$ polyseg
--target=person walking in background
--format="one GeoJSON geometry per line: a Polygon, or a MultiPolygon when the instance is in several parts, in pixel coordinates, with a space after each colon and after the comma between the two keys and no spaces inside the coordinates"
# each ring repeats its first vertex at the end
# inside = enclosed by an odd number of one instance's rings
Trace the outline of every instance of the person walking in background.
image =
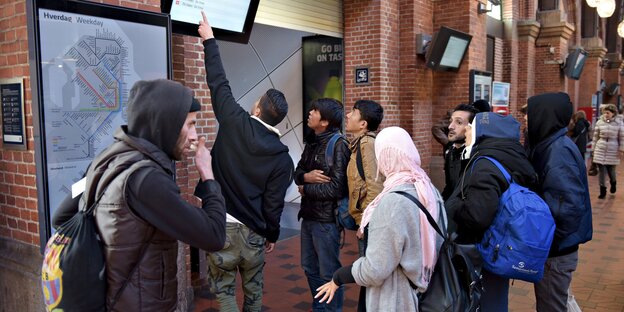
{"type": "MultiPolygon", "coordinates": [[[[469,161],[458,185],[445,204],[449,220],[449,231],[457,233],[456,242],[467,244],[476,244],[481,242],[484,234],[493,222],[498,210],[501,195],[510,187],[503,173],[491,161],[484,159],[474,162],[478,157],[485,156],[493,158],[502,164],[508,171],[515,182],[526,187],[533,186],[537,183],[537,176],[528,160],[524,149],[519,142],[520,124],[511,116],[504,116],[494,113],[478,113],[473,122],[466,129],[466,146],[463,157],[469,161]]],[[[508,305],[509,280],[494,274],[482,269],[484,293],[481,298],[481,306],[484,311],[494,311],[498,312],[507,311],[508,305]]]]}
{"type": "Polygon", "coordinates": [[[614,104],[605,104],[601,109],[601,116],[595,124],[593,138],[594,145],[593,162],[597,164],[599,172],[600,193],[598,199],[605,199],[607,191],[605,176],[605,172],[608,174],[610,182],[610,193],[613,194],[616,192],[617,179],[616,181],[616,167],[620,162],[620,158],[624,156],[624,124],[621,119],[617,118],[617,110],[614,104]]]}
{"type": "Polygon", "coordinates": [[[585,159],[586,154],[588,137],[589,137],[590,125],[586,118],[585,111],[579,110],[573,115],[574,126],[571,138],[575,143],[579,149],[581,156],[585,159]]]}
{"type": "Polygon", "coordinates": [[[267,90],[253,105],[250,112],[246,112],[234,99],[222,64],[218,46],[204,12],[198,30],[203,41],[205,57],[206,77],[211,96],[211,102],[219,127],[213,150],[213,166],[215,173],[215,178],[221,185],[227,208],[227,223],[226,227],[227,243],[224,249],[208,254],[209,276],[211,290],[215,293],[220,306],[220,311],[239,311],[235,296],[236,274],[240,273],[244,295],[243,311],[261,311],[264,281],[263,274],[265,254],[273,251],[280,234],[280,221],[283,209],[286,190],[292,182],[294,166],[287,146],[280,141],[280,131],[274,127],[285,118],[288,110],[288,104],[282,92],[274,89],[267,90]]]}
{"type": "Polygon", "coordinates": [[[298,219],[303,219],[301,223],[301,263],[307,279],[313,299],[312,311],[342,311],[344,289],[341,287],[336,294],[336,299],[329,305],[323,304],[314,298],[317,288],[331,280],[333,274],[341,265],[339,257],[341,229],[338,225],[335,212],[338,206],[338,201],[344,198],[348,192],[348,185],[346,172],[350,156],[350,152],[347,140],[340,134],[344,113],[343,106],[337,99],[323,98],[312,101],[307,124],[314,132],[308,140],[295,171],[295,181],[298,186],[301,197],[301,208],[298,215],[298,219]],[[341,137],[334,143],[332,164],[326,157],[326,152],[331,140],[336,135],[341,137]]]}
{"type": "Polygon", "coordinates": [[[389,127],[380,131],[375,142],[375,151],[379,172],[386,177],[383,190],[364,211],[360,228],[368,227],[368,245],[365,256],[361,257],[352,264],[341,268],[334,273],[331,280],[318,288],[317,298],[329,304],[336,299],[336,291],[345,283],[355,283],[366,287],[366,310],[371,311],[418,311],[418,293],[426,290],[438,256],[438,251],[442,243],[442,237],[437,234],[417,205],[404,195],[396,193],[400,191],[407,193],[418,199],[442,229],[445,212],[441,196],[435,188],[421,166],[419,153],[410,136],[404,129],[397,127],[389,127]]]}
{"type": "MultiPolygon", "coordinates": [[[[346,132],[351,133],[354,137],[350,144],[351,155],[347,169],[347,174],[349,193],[349,212],[359,226],[361,222],[362,215],[366,208],[375,197],[382,191],[385,178],[381,175],[377,175],[378,172],[374,146],[376,137],[375,132],[378,128],[383,118],[383,107],[377,102],[370,100],[357,100],[351,112],[347,114],[346,118],[345,127],[346,132]]],[[[362,232],[357,232],[359,256],[364,256],[366,248],[366,230],[362,232]]],[[[358,311],[365,311],[365,288],[360,288],[360,297],[358,301],[358,311]]]]}
{"type": "MultiPolygon", "coordinates": [[[[162,79],[136,82],[129,93],[127,108],[128,124],[120,127],[114,135],[115,141],[93,160],[86,173],[86,190],[83,196],[101,198],[94,212],[97,229],[104,248],[106,268],[107,296],[107,311],[175,311],[177,304],[177,268],[178,240],[208,251],[220,250],[225,244],[225,206],[219,183],[215,181],[210,161],[210,152],[205,145],[205,136],[198,139],[195,126],[197,114],[201,107],[189,88],[177,82],[162,79]],[[181,160],[190,155],[195,150],[195,165],[200,176],[194,195],[200,198],[202,203],[201,209],[193,206],[183,199],[175,181],[172,160],[181,160]]],[[[56,211],[52,219],[52,224],[56,229],[78,212],[81,196],[73,198],[70,193],[56,211]]]]}
{"type": "Polygon", "coordinates": [[[592,239],[592,214],[585,163],[576,145],[566,136],[568,124],[572,116],[573,107],[569,97],[566,93],[559,92],[536,95],[528,99],[527,115],[529,142],[529,159],[539,177],[539,185],[534,189],[549,206],[556,225],[555,233],[548,258],[545,265],[543,279],[534,285],[536,300],[537,312],[567,311],[568,292],[573,273],[577,267],[579,245],[592,239]]]}

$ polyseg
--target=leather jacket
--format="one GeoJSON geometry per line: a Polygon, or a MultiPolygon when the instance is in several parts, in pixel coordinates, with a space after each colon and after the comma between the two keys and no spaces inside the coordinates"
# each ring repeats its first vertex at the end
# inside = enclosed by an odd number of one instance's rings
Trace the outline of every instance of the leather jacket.
{"type": "Polygon", "coordinates": [[[306,144],[304,151],[295,171],[295,181],[297,185],[303,185],[303,193],[301,201],[301,207],[298,217],[307,220],[328,223],[336,221],[335,216],[335,212],[338,200],[347,196],[348,191],[346,171],[350,156],[350,150],[346,139],[341,139],[336,142],[334,153],[333,166],[330,167],[325,156],[327,145],[331,137],[336,131],[327,131],[318,135],[310,142],[306,144]],[[304,174],[316,169],[322,170],[324,174],[330,177],[331,181],[327,183],[318,184],[304,183],[304,174]]]}

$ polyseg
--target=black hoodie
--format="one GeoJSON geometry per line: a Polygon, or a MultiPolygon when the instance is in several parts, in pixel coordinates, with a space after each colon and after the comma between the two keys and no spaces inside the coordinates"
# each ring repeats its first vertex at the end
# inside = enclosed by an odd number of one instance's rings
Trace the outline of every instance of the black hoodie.
{"type": "Polygon", "coordinates": [[[217,44],[215,38],[204,41],[205,62],[207,77],[207,81],[211,94],[212,106],[220,127],[212,151],[215,179],[220,183],[226,202],[227,212],[245,225],[271,242],[276,242],[280,232],[280,220],[283,209],[286,191],[293,178],[294,165],[289,153],[288,147],[281,142],[279,135],[254,118],[237,103],[232,94],[221,60],[217,44]]]}

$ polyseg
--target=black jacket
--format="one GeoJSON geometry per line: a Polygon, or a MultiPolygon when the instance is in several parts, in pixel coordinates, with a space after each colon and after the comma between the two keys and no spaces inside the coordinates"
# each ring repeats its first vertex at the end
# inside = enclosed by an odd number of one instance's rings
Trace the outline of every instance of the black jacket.
{"type": "Polygon", "coordinates": [[[449,142],[445,151],[444,160],[445,182],[445,186],[442,195],[443,199],[447,200],[453,192],[457,185],[467,161],[462,161],[461,156],[464,150],[465,146],[463,145],[458,148],[454,147],[453,142],[449,142]]]}
{"type": "Polygon", "coordinates": [[[346,172],[350,156],[350,150],[346,140],[338,140],[335,145],[333,164],[331,170],[325,158],[325,153],[327,144],[331,137],[336,131],[326,131],[309,140],[305,147],[300,160],[295,171],[295,181],[297,185],[304,185],[300,211],[298,217],[307,220],[322,222],[326,223],[335,222],[335,210],[337,207],[337,201],[348,195],[348,188],[346,172]],[[331,182],[320,184],[305,184],[303,175],[315,169],[322,170],[325,174],[331,178],[331,182]]]}
{"type": "Polygon", "coordinates": [[[261,235],[271,242],[277,241],[280,231],[280,220],[283,209],[286,191],[293,178],[293,162],[288,152],[288,147],[281,142],[278,134],[270,130],[259,121],[251,117],[236,101],[233,96],[223,68],[217,44],[215,38],[204,41],[205,62],[208,85],[210,89],[212,106],[220,127],[212,150],[214,177],[220,183],[226,203],[227,212],[255,232],[261,235]]]}
{"type": "Polygon", "coordinates": [[[587,142],[590,129],[590,123],[585,119],[580,119],[576,122],[571,139],[575,142],[583,158],[585,154],[587,142]]]}
{"type": "Polygon", "coordinates": [[[533,187],[537,182],[537,176],[527,158],[525,151],[517,139],[496,138],[484,136],[480,138],[472,149],[470,159],[460,180],[457,187],[445,204],[449,218],[449,230],[458,232],[457,241],[463,243],[475,243],[480,242],[484,233],[492,223],[497,211],[500,197],[507,189],[509,185],[498,168],[488,160],[484,159],[474,162],[480,156],[489,156],[499,161],[510,173],[515,182],[526,187],[533,187]]]}

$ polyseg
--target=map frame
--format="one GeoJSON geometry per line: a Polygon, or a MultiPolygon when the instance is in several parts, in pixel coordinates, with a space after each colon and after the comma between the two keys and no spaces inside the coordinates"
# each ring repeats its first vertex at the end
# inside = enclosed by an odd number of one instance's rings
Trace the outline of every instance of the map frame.
{"type": "MultiPolygon", "coordinates": [[[[35,156],[40,245],[41,253],[52,233],[51,223],[50,186],[50,178],[48,174],[49,159],[47,144],[51,144],[46,132],[46,104],[45,95],[44,85],[41,38],[41,33],[46,30],[39,18],[40,10],[52,10],[72,14],[85,15],[94,20],[101,19],[106,19],[112,22],[129,22],[146,29],[156,27],[164,28],[164,35],[158,44],[166,48],[162,62],[158,64],[158,68],[165,68],[161,78],[172,79],[172,62],[171,21],[169,15],[156,12],[152,12],[97,3],[68,0],[33,0],[27,2],[28,35],[30,63],[33,131],[35,156]]],[[[143,59],[140,53],[146,54],[150,51],[141,51],[134,48],[133,53],[134,59],[143,59]]],[[[142,77],[140,73],[133,72],[140,79],[156,79],[153,77],[142,77]]],[[[84,27],[84,24],[73,23],[71,27],[84,27]]],[[[138,45],[142,43],[132,41],[127,44],[138,45]]],[[[129,90],[133,83],[125,86],[129,90]]],[[[75,84],[76,89],[82,87],[75,84]]],[[[120,106],[123,99],[119,98],[120,106]]],[[[66,34],[58,34],[59,37],[66,34]]]]}

